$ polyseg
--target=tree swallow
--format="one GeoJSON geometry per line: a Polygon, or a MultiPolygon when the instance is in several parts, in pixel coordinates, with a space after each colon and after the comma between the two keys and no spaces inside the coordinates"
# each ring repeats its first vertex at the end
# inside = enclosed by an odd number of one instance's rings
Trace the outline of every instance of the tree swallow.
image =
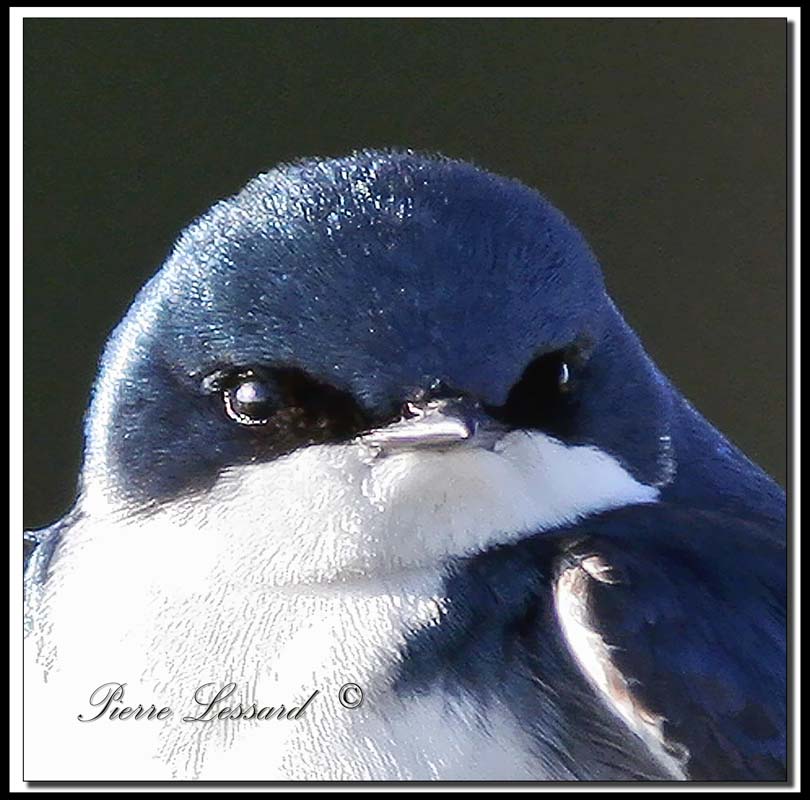
{"type": "Polygon", "coordinates": [[[786,503],[783,491],[702,417],[657,368],[606,292],[598,261],[574,226],[542,196],[525,186],[458,161],[412,153],[364,151],[345,158],[301,161],[261,175],[185,229],[159,273],[144,287],[106,346],[88,415],[79,499],[64,520],[26,536],[26,775],[27,779],[409,780],[786,780],[786,503]]]}

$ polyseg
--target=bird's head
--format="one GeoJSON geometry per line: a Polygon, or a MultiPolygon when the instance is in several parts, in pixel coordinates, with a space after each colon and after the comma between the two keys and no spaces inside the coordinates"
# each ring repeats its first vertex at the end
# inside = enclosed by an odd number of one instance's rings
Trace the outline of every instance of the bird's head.
{"type": "Polygon", "coordinates": [[[571,223],[534,190],[460,162],[404,152],[363,152],[343,159],[304,161],[260,175],[236,196],[217,204],[183,233],[162,269],[144,288],[107,346],[88,419],[82,502],[89,508],[133,516],[148,511],[249,544],[254,564],[280,558],[293,580],[416,564],[450,555],[466,554],[525,533],[546,530],[602,508],[654,498],[657,486],[672,477],[667,438],[668,389],[609,299],[596,258],[571,223]]]}

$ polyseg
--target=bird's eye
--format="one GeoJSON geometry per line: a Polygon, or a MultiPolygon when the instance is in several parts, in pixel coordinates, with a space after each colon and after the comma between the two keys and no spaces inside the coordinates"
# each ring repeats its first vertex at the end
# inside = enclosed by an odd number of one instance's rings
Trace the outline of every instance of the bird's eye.
{"type": "Polygon", "coordinates": [[[294,367],[270,365],[254,365],[219,369],[205,376],[201,382],[202,392],[212,398],[230,419],[242,426],[252,426],[255,433],[272,435],[276,442],[298,446],[306,442],[344,439],[368,428],[370,424],[368,416],[349,393],[321,381],[294,367]]]}
{"type": "Polygon", "coordinates": [[[261,425],[267,423],[277,409],[274,391],[266,381],[255,375],[244,375],[222,392],[226,411],[231,418],[242,425],[261,425]]]}
{"type": "Polygon", "coordinates": [[[556,351],[539,356],[528,365],[519,379],[512,387],[504,405],[487,409],[491,415],[509,426],[523,428],[536,428],[551,432],[560,432],[570,425],[576,406],[574,367],[567,351],[556,351]]]}

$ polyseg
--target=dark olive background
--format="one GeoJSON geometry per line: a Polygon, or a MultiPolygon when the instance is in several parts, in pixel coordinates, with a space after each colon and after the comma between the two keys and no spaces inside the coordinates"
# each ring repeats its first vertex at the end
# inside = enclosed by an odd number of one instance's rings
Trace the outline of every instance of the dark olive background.
{"type": "Polygon", "coordinates": [[[787,300],[786,235],[787,25],[782,21],[632,21],[26,20],[24,26],[24,516],[27,527],[49,523],[70,508],[81,456],[81,422],[103,342],[143,281],[157,269],[181,228],[218,198],[232,193],[254,174],[282,161],[308,155],[341,154],[360,147],[393,145],[441,151],[517,178],[540,189],[580,227],[601,259],[612,293],[653,356],[701,411],[783,484],[786,478],[787,300]]]}

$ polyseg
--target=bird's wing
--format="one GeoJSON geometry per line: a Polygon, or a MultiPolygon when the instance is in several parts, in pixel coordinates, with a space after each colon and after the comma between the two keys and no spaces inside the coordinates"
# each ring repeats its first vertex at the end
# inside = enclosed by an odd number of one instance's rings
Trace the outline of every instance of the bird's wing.
{"type": "Polygon", "coordinates": [[[718,514],[657,504],[620,510],[577,526],[583,535],[570,539],[558,557],[552,580],[555,613],[570,654],[605,706],[644,742],[656,759],[673,773],[695,780],[786,780],[786,553],[783,540],[765,525],[718,514]]]}
{"type": "Polygon", "coordinates": [[[23,563],[24,615],[24,629],[30,633],[40,603],[42,591],[49,574],[52,557],[63,537],[82,516],[78,509],[73,509],[63,518],[49,527],[35,531],[23,531],[23,563]]]}

